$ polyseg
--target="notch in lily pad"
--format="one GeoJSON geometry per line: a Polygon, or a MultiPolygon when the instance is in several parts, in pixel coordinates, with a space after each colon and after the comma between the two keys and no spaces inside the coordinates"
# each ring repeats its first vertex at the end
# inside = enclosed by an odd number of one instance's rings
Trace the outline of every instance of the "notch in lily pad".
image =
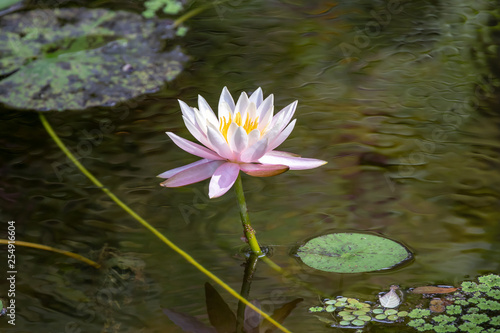
{"type": "Polygon", "coordinates": [[[297,254],[303,263],[313,268],[327,272],[346,273],[355,273],[376,271],[393,268],[411,260],[412,256],[411,252],[403,245],[387,238],[375,235],[363,233],[346,233],[333,233],[324,235],[311,239],[297,249],[297,254]]]}

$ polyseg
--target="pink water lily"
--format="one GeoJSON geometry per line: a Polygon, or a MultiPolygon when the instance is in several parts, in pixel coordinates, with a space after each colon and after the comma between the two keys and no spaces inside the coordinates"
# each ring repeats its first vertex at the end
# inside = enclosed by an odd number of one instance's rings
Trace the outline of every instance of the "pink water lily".
{"type": "Polygon", "coordinates": [[[273,116],[274,103],[272,94],[263,100],[262,88],[258,88],[249,98],[244,91],[240,96],[236,104],[228,90],[225,86],[219,99],[218,118],[203,97],[198,96],[198,109],[190,107],[183,101],[179,100],[184,122],[189,131],[203,146],[180,137],[171,132],[166,132],[176,145],[187,152],[202,158],[196,162],[164,172],[157,177],[168,179],[160,184],[166,187],[178,187],[198,182],[211,177],[209,188],[209,197],[214,198],[225,194],[234,184],[239,174],[240,170],[252,176],[266,177],[280,174],[288,170],[301,170],[315,168],[327,163],[321,160],[301,157],[291,153],[273,150],[283,143],[293,130],[296,120],[291,121],[297,106],[297,101],[292,103],[273,116]]]}

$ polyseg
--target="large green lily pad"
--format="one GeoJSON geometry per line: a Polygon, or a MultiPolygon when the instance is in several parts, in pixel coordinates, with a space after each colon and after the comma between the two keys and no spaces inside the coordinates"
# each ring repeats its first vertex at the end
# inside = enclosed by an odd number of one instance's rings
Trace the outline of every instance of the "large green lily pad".
{"type": "Polygon", "coordinates": [[[334,233],[323,235],[312,239],[298,249],[297,254],[306,265],[316,269],[329,272],[350,273],[367,272],[391,268],[410,259],[411,255],[408,249],[399,243],[386,238],[369,234],[357,233],[334,233]]]}
{"type": "Polygon", "coordinates": [[[43,111],[50,110],[79,110],[94,106],[109,106],[145,93],[157,91],[165,82],[174,79],[183,69],[182,65],[187,57],[177,48],[173,48],[169,39],[175,35],[170,21],[157,19],[147,20],[140,15],[128,12],[102,9],[67,8],[50,10],[35,10],[27,12],[11,14],[0,18],[0,79],[0,102],[14,108],[43,111]]]}

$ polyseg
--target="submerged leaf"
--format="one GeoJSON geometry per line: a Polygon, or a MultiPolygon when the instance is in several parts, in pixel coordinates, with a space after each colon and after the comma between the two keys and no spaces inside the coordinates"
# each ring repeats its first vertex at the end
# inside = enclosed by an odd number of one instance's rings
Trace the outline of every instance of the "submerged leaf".
{"type": "Polygon", "coordinates": [[[185,332],[196,333],[217,333],[215,329],[210,327],[206,326],[197,319],[189,315],[165,308],[163,311],[169,318],[173,322],[178,326],[185,332]]]}
{"type": "Polygon", "coordinates": [[[157,91],[165,82],[174,79],[181,71],[186,58],[178,49],[166,50],[168,44],[166,40],[175,36],[169,20],[151,20],[147,21],[137,14],[121,11],[112,11],[104,9],[75,8],[47,9],[10,14],[0,18],[0,77],[0,101],[14,108],[44,111],[49,110],[83,109],[94,106],[109,106],[145,93],[157,91]]]}
{"type": "Polygon", "coordinates": [[[214,287],[207,282],[205,285],[206,303],[208,316],[209,316],[210,323],[214,326],[218,333],[234,333],[236,326],[236,318],[234,314],[227,304],[220,295],[214,287]]]}
{"type": "Polygon", "coordinates": [[[317,237],[310,240],[298,249],[297,254],[306,265],[316,269],[330,272],[347,273],[366,272],[391,268],[410,259],[412,254],[402,245],[389,239],[369,234],[357,233],[334,233],[317,237]]]}
{"type": "MultiPolygon", "coordinates": [[[[281,307],[274,311],[271,317],[279,323],[282,324],[284,320],[288,317],[293,310],[294,310],[298,303],[302,302],[304,300],[301,298],[299,298],[285,304],[281,307]]],[[[269,333],[274,332],[277,328],[275,325],[264,319],[260,327],[260,333],[269,333]]]]}

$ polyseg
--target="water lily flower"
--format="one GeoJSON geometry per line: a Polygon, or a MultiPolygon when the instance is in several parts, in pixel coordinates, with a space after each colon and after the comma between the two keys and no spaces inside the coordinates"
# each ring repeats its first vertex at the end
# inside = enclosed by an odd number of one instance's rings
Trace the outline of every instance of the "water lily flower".
{"type": "Polygon", "coordinates": [[[166,187],[178,187],[198,182],[211,177],[209,188],[209,197],[214,198],[223,195],[232,187],[241,171],[252,176],[263,177],[276,175],[289,170],[301,170],[315,168],[327,163],[321,160],[301,157],[291,153],[273,150],[283,143],[293,130],[296,120],[291,121],[297,106],[297,101],[292,103],[273,116],[274,106],[273,94],[264,99],[262,89],[258,88],[250,97],[243,91],[235,105],[229,90],[224,86],[218,105],[218,115],[217,117],[207,102],[202,96],[198,96],[198,109],[190,107],[183,101],[179,100],[184,122],[189,131],[203,146],[185,139],[171,132],[165,132],[177,146],[189,153],[203,158],[196,162],[164,172],[157,177],[168,179],[160,184],[166,187]]]}

